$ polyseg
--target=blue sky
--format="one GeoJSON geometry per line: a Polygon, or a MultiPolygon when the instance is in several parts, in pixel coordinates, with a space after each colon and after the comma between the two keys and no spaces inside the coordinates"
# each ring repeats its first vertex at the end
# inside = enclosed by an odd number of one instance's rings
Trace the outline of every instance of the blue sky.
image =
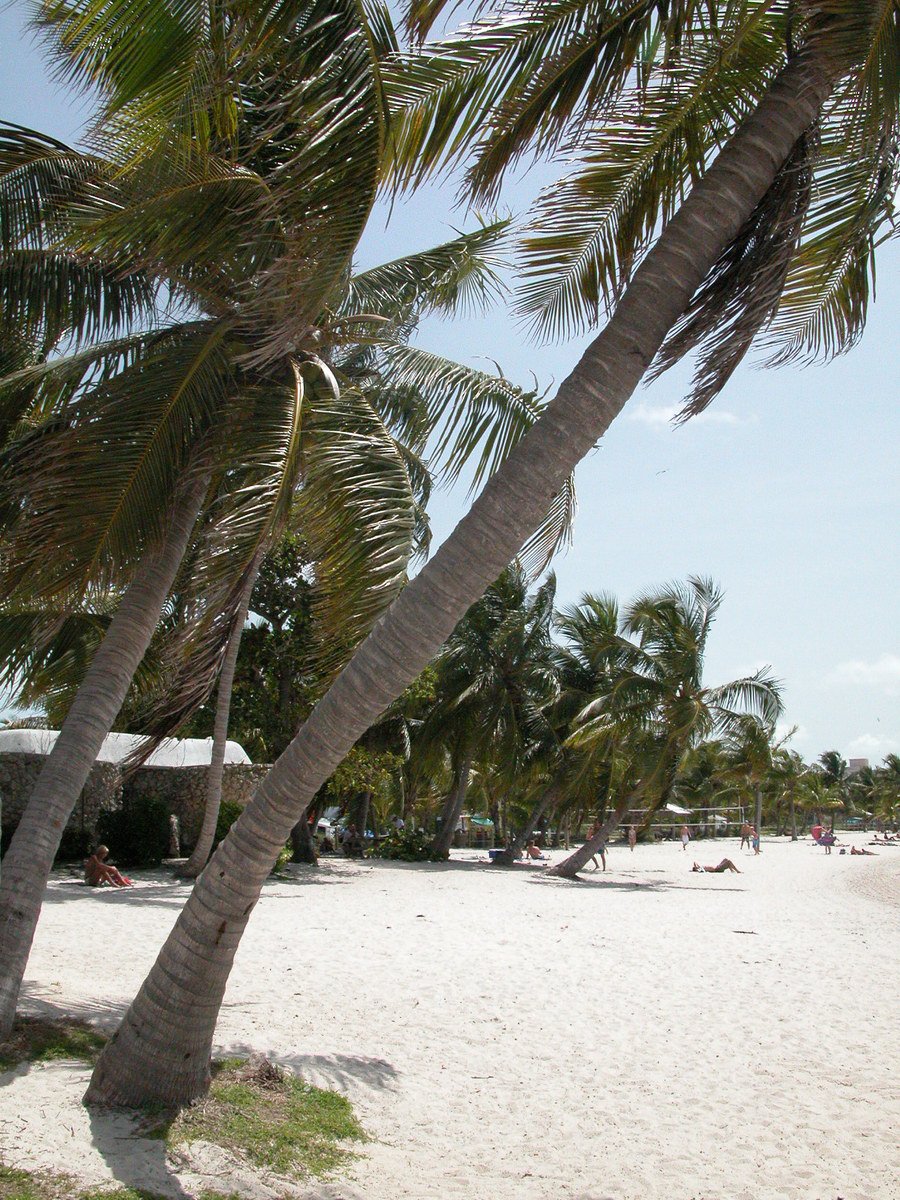
{"type": "MultiPolygon", "coordinates": [[[[610,591],[623,600],[653,585],[693,574],[712,576],[727,593],[708,652],[708,680],[720,683],[768,663],[785,686],[786,724],[799,726],[791,745],[809,759],[827,748],[876,761],[889,751],[900,752],[900,638],[898,634],[900,471],[900,414],[896,400],[895,336],[900,323],[900,248],[888,245],[880,250],[877,297],[861,344],[828,366],[760,370],[745,362],[707,413],[676,430],[669,421],[687,389],[689,368],[678,368],[632,398],[603,441],[578,469],[579,512],[573,547],[555,563],[560,603],[575,602],[583,591],[610,591]]],[[[424,323],[418,338],[427,348],[480,367],[495,359],[508,376],[528,386],[535,374],[543,387],[562,380],[575,364],[588,339],[543,347],[527,341],[508,312],[495,311],[481,318],[450,323],[434,320],[424,323]]],[[[87,103],[58,87],[49,77],[42,52],[23,31],[27,7],[19,2],[0,12],[0,117],[73,141],[88,111],[87,103]]],[[[364,266],[439,242],[472,221],[452,210],[453,188],[428,187],[410,199],[376,211],[359,254],[364,266]]],[[[431,512],[437,542],[448,534],[466,505],[465,488],[437,496],[431,512]]],[[[503,205],[522,212],[538,184],[554,176],[544,166],[506,190],[503,205]]]]}

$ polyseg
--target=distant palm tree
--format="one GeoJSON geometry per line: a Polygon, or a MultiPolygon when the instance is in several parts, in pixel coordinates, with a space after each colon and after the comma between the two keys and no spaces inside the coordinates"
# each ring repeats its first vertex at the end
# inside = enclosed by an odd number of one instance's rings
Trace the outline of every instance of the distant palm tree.
{"type": "Polygon", "coordinates": [[[620,797],[613,813],[584,845],[550,871],[572,879],[591,858],[630,808],[642,807],[646,817],[669,800],[685,753],[693,745],[715,734],[732,735],[745,726],[747,714],[759,720],[762,727],[772,728],[782,709],[777,682],[764,671],[714,688],[703,684],[703,663],[711,627],[723,599],[712,581],[692,577],[687,583],[640,595],[622,614],[618,631],[609,634],[604,646],[609,690],[588,704],[577,719],[577,744],[607,746],[618,737],[638,736],[645,754],[647,742],[652,748],[638,783],[620,797]]]}
{"type": "Polygon", "coordinates": [[[820,766],[823,783],[830,793],[831,801],[831,827],[834,831],[836,813],[838,808],[845,809],[849,798],[848,787],[848,765],[846,761],[837,750],[830,750],[819,755],[818,761],[820,766]]]}

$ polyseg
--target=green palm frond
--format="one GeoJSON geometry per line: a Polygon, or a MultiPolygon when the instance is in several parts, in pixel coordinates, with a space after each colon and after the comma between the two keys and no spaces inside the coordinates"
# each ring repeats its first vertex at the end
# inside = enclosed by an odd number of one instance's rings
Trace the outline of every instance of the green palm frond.
{"type": "Polygon", "coordinates": [[[517,558],[529,580],[541,577],[558,551],[571,544],[577,510],[574,474],[568,477],[562,489],[555,495],[541,524],[518,553],[517,558]]]}
{"type": "Polygon", "coordinates": [[[495,376],[443,358],[416,347],[401,345],[383,347],[384,371],[394,388],[409,389],[419,396],[427,414],[424,429],[434,440],[430,453],[431,460],[447,482],[455,482],[464,468],[472,471],[472,491],[482,486],[519,440],[537,421],[543,406],[537,391],[525,392],[501,376],[495,376]]]}
{"type": "Polygon", "coordinates": [[[680,205],[690,184],[701,175],[710,152],[727,138],[737,121],[753,107],[756,95],[783,60],[783,50],[771,30],[770,4],[753,5],[753,19],[721,29],[720,40],[683,53],[671,69],[656,71],[649,87],[633,87],[597,121],[577,133],[567,149],[578,157],[579,167],[569,178],[544,190],[524,231],[520,260],[519,311],[543,337],[560,337],[590,328],[618,297],[640,257],[680,205]]]}
{"type": "Polygon", "coordinates": [[[579,0],[544,0],[527,6],[510,4],[463,27],[457,34],[390,65],[385,75],[395,119],[392,128],[393,173],[400,186],[418,185],[441,165],[458,161],[473,145],[481,142],[495,115],[515,111],[518,97],[523,108],[516,131],[482,186],[484,191],[498,186],[503,172],[522,152],[536,144],[544,151],[552,149],[569,126],[596,111],[620,91],[632,68],[641,67],[648,47],[656,47],[660,37],[667,48],[677,46],[696,21],[715,21],[719,6],[702,2],[666,3],[644,0],[609,4],[579,0]]]}
{"type": "Polygon", "coordinates": [[[507,218],[485,221],[479,228],[426,251],[405,256],[351,277],[338,315],[375,314],[401,324],[434,312],[449,313],[481,311],[502,296],[503,286],[499,274],[505,264],[501,249],[511,222],[507,218]]]}
{"type": "Polygon", "coordinates": [[[314,582],[312,615],[316,637],[318,670],[330,673],[340,668],[405,582],[419,517],[405,463],[390,435],[365,397],[351,389],[335,400],[321,394],[306,421],[303,484],[298,495],[293,522],[309,549],[314,582]]]}
{"type": "MultiPolygon", "coordinates": [[[[123,564],[133,563],[143,547],[159,535],[169,502],[211,426],[216,413],[225,406],[233,374],[223,328],[215,323],[197,322],[121,343],[132,355],[123,367],[72,397],[61,421],[51,420],[5,451],[6,488],[27,497],[28,506],[8,535],[10,586],[18,579],[31,594],[44,598],[68,592],[79,594],[91,584],[106,589],[115,585],[123,564]],[[27,462],[27,473],[17,470],[19,462],[27,462]]],[[[86,351],[60,364],[47,364],[43,386],[71,385],[71,378],[97,362],[86,351]]],[[[98,361],[108,366],[108,355],[98,361]]]]}

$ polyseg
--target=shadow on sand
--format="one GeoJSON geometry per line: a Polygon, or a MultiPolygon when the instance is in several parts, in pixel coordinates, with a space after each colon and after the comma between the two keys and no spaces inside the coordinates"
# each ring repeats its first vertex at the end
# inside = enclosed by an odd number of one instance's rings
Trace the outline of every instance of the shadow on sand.
{"type": "Polygon", "coordinates": [[[215,1057],[248,1057],[263,1053],[268,1060],[297,1074],[307,1083],[316,1087],[344,1092],[362,1086],[373,1091],[392,1091],[399,1076],[395,1067],[384,1059],[342,1054],[319,1055],[283,1053],[275,1049],[260,1050],[259,1046],[252,1046],[242,1043],[233,1043],[225,1048],[217,1048],[215,1057]]]}

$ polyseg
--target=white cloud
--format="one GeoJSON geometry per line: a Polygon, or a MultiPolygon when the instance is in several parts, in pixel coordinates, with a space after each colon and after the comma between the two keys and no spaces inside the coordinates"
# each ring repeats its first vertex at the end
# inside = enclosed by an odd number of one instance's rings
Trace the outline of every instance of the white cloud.
{"type": "Polygon", "coordinates": [[[853,739],[847,746],[847,757],[865,757],[874,763],[889,753],[895,751],[899,739],[865,733],[853,739]]]}
{"type": "MultiPolygon", "coordinates": [[[[668,427],[684,406],[680,404],[656,405],[639,403],[626,411],[629,419],[656,428],[668,427]]],[[[698,423],[726,425],[736,425],[741,423],[740,418],[735,414],[726,410],[717,409],[713,407],[691,419],[689,423],[692,426],[698,423]]]]}
{"type": "Polygon", "coordinates": [[[879,690],[890,696],[900,694],[900,656],[893,654],[884,654],[878,659],[868,662],[864,660],[851,660],[838,664],[832,673],[833,678],[840,683],[862,686],[879,690]]]}

